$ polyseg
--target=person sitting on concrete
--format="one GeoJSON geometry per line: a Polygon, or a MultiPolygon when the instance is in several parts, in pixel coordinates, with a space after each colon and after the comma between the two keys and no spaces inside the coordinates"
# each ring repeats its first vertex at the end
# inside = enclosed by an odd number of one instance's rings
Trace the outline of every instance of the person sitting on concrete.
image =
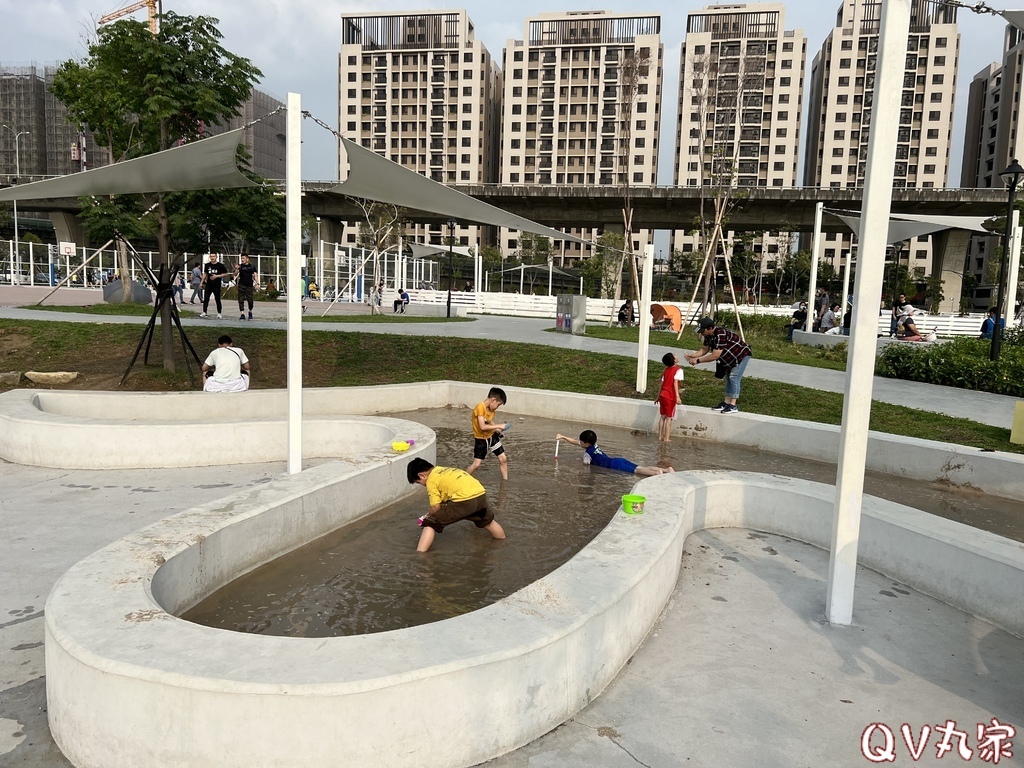
{"type": "MultiPolygon", "coordinates": [[[[997,325],[997,309],[993,307],[988,310],[988,315],[984,321],[981,330],[980,339],[992,339],[994,330],[997,325]]],[[[998,321],[998,326],[1001,330],[1005,328],[1005,319],[1000,318],[998,321]]]]}
{"type": "Polygon", "coordinates": [[[635,316],[633,304],[632,300],[626,300],[619,309],[617,315],[618,322],[620,326],[628,327],[633,325],[635,321],[635,316]]]}
{"type": "Polygon", "coordinates": [[[910,341],[917,342],[925,340],[917,327],[913,316],[915,312],[914,307],[908,303],[903,305],[900,311],[900,318],[897,324],[897,339],[904,341],[910,341]]]}
{"type": "Polygon", "coordinates": [[[792,341],[794,330],[801,330],[806,326],[807,312],[807,303],[801,302],[798,308],[793,314],[790,322],[787,328],[787,339],[792,341]]]}
{"type": "Polygon", "coordinates": [[[837,313],[840,308],[839,303],[833,303],[824,313],[821,317],[819,324],[819,329],[821,333],[828,333],[838,326],[838,320],[837,313]]]}
{"type": "Polygon", "coordinates": [[[249,389],[250,377],[249,361],[242,349],[234,347],[230,336],[224,334],[218,338],[218,347],[211,352],[202,366],[204,377],[204,392],[241,392],[249,389]]]}
{"type": "Polygon", "coordinates": [[[403,287],[399,292],[398,298],[395,299],[393,303],[393,313],[400,313],[404,314],[406,306],[409,304],[410,300],[409,295],[403,287]]]}

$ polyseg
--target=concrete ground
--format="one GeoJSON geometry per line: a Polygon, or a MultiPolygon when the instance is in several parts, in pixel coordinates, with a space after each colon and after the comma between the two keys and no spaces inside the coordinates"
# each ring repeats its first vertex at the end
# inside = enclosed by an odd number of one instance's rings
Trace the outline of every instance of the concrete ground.
{"type": "MultiPolygon", "coordinates": [[[[486,764],[501,768],[573,766],[851,766],[868,764],[860,754],[860,736],[870,722],[885,722],[896,735],[897,766],[912,764],[898,728],[907,722],[919,736],[921,726],[955,721],[968,734],[971,750],[977,749],[977,722],[1011,722],[1024,741],[1024,641],[869,570],[859,571],[854,627],[829,626],[824,617],[827,553],[781,536],[738,530],[713,530],[694,534],[689,540],[677,589],[658,626],[604,694],[563,726],[519,750],[486,764]]],[[[74,562],[131,531],[193,505],[266,482],[285,471],[284,463],[170,470],[68,471],[19,466],[0,463],[0,584],[0,766],[7,768],[63,768],[69,765],[51,739],[46,722],[42,608],[53,582],[74,562]]],[[[1024,745],[999,765],[1024,766],[1024,745]]],[[[933,732],[924,764],[933,764],[938,738],[933,732]]]]}
{"type": "MultiPolygon", "coordinates": [[[[1024,641],[875,573],[860,569],[853,628],[831,627],[824,618],[827,553],[783,537],[743,531],[713,529],[690,537],[677,589],[658,626],[613,683],[591,705],[558,729],[489,765],[504,767],[591,766],[852,766],[869,764],[860,749],[861,734],[870,723],[885,723],[895,735],[895,765],[914,763],[899,729],[906,722],[918,739],[923,725],[932,728],[921,764],[950,765],[965,760],[954,752],[937,763],[938,725],[954,720],[979,764],[977,723],[997,721],[1015,726],[1014,758],[1003,756],[998,765],[1024,766],[1024,641]]],[[[80,558],[161,517],[272,479],[285,471],[284,463],[170,470],[63,471],[0,463],[0,752],[2,768],[56,768],[69,765],[51,740],[46,722],[42,611],[46,596],[60,574],[80,558]]],[[[636,345],[542,332],[551,321],[483,316],[471,324],[321,325],[324,330],[406,333],[504,339],[634,356],[636,345]]],[[[1009,426],[1014,398],[876,378],[874,398],[1009,426]]],[[[754,360],[747,375],[841,391],[843,373],[754,360]]],[[[45,319],[35,311],[1,308],[0,317],[45,319]]],[[[54,319],[97,322],[96,316],[51,313],[54,319]]],[[[275,327],[270,308],[257,325],[275,327]]],[[[101,318],[105,321],[143,323],[145,318],[101,318]]],[[[232,446],[209,445],[196,450],[234,450],[232,446]]],[[[670,348],[651,346],[654,359],[670,348]]],[[[882,746],[880,730],[871,745],[882,746]]],[[[0,291],[0,305],[10,302],[0,291]]]]}

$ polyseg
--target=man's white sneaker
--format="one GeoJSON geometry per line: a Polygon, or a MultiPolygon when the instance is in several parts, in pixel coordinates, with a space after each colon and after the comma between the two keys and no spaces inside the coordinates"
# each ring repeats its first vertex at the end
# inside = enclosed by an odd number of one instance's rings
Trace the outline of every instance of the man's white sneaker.
{"type": "Polygon", "coordinates": [[[209,315],[205,312],[203,312],[198,315],[202,318],[207,318],[208,316],[209,315]]]}
{"type": "Polygon", "coordinates": [[[216,319],[222,319],[222,315],[221,313],[217,313],[216,317],[218,318],[216,319]]]}

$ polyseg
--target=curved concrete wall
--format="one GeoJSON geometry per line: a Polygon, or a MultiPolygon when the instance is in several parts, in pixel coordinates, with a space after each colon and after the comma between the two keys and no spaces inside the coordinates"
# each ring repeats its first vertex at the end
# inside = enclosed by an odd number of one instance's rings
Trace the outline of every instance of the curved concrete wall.
{"type": "MultiPolygon", "coordinates": [[[[300,541],[295,522],[311,506],[322,510],[343,499],[356,507],[394,491],[398,467],[375,466],[371,483],[363,472],[336,478],[332,463],[283,480],[257,494],[177,515],[119,542],[74,566],[56,585],[46,605],[46,663],[50,727],[59,746],[75,765],[111,768],[163,765],[227,768],[257,765],[290,766],[467,766],[502,754],[559,725],[600,693],[643,640],[675,588],[685,535],[702,528],[734,526],[774,532],[822,545],[831,533],[832,488],[804,481],[740,473],[679,473],[644,479],[636,488],[649,498],[643,516],[618,515],[598,537],[566,565],[501,602],[463,616],[423,626],[365,636],[311,639],[252,636],[189,624],[171,615],[260,558],[262,550],[285,536],[300,541]]],[[[1024,634],[1018,596],[1024,589],[1024,553],[1014,543],[889,502],[866,497],[861,549],[863,562],[1016,633],[1024,634]]]]}
{"type": "MultiPolygon", "coordinates": [[[[74,468],[181,466],[284,459],[286,394],[284,390],[260,390],[238,394],[70,392],[14,390],[0,394],[0,457],[15,463],[74,468]],[[237,440],[260,445],[260,454],[194,450],[196,439],[214,444],[237,440]],[[178,435],[185,425],[192,440],[162,439],[166,435],[178,435]],[[239,411],[225,412],[225,402],[239,402],[239,411]]],[[[869,434],[866,469],[920,480],[964,486],[995,496],[1024,500],[1024,455],[981,451],[970,447],[873,432],[869,434]]],[[[407,384],[303,390],[304,456],[339,456],[338,432],[328,421],[342,415],[392,414],[404,408],[473,407],[486,393],[489,385],[446,381],[407,384]]],[[[840,427],[743,413],[724,419],[706,409],[682,407],[676,422],[677,432],[693,438],[746,446],[789,456],[835,462],[838,458],[840,427]]],[[[658,417],[657,406],[653,401],[511,387],[504,387],[509,397],[508,412],[557,419],[577,425],[603,424],[653,432],[658,417]]]]}

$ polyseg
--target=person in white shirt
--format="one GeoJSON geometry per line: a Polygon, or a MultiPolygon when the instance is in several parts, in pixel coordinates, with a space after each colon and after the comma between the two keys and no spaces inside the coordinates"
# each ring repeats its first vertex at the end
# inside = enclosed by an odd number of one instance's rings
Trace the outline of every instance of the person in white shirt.
{"type": "Polygon", "coordinates": [[[234,347],[230,335],[221,335],[218,340],[218,347],[211,352],[202,366],[204,377],[204,392],[241,392],[249,389],[249,378],[250,370],[249,361],[242,349],[234,347]]]}

